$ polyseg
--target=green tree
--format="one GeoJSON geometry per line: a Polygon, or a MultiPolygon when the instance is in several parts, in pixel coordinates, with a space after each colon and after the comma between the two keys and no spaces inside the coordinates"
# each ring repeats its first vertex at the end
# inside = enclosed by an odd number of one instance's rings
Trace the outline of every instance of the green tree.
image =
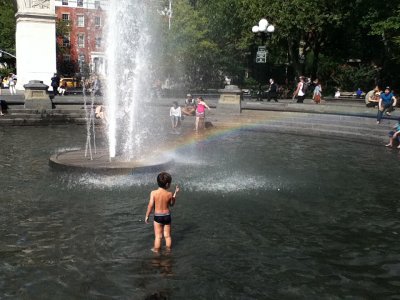
{"type": "Polygon", "coordinates": [[[398,77],[398,69],[400,66],[400,19],[399,15],[400,11],[400,0],[396,0],[389,3],[382,3],[379,5],[372,6],[363,19],[362,25],[369,30],[369,34],[373,36],[378,41],[374,44],[380,50],[379,54],[375,52],[377,59],[373,60],[375,65],[381,70],[380,81],[386,84],[391,84],[400,85],[400,80],[398,77]]]}
{"type": "Polygon", "coordinates": [[[216,44],[208,38],[208,32],[205,25],[208,21],[202,16],[185,0],[178,0],[174,2],[174,17],[170,31],[165,23],[162,30],[165,41],[163,55],[163,62],[164,77],[169,78],[174,82],[184,82],[186,87],[196,87],[200,88],[208,86],[206,83],[212,82],[216,77],[214,65],[218,58],[218,54],[219,50],[216,44]]]}
{"type": "MultiPolygon", "coordinates": [[[[15,55],[15,30],[16,26],[15,13],[15,9],[13,5],[12,1],[6,0],[0,0],[0,49],[15,55]]],[[[0,62],[5,62],[9,65],[14,66],[15,62],[15,59],[6,55],[4,55],[0,58],[0,62]]]]}
{"type": "Polygon", "coordinates": [[[56,19],[56,44],[57,66],[57,70],[62,74],[66,76],[73,76],[78,68],[77,62],[75,61],[68,62],[64,62],[64,54],[71,54],[71,49],[69,37],[70,35],[70,21],[60,19],[56,19]]]}

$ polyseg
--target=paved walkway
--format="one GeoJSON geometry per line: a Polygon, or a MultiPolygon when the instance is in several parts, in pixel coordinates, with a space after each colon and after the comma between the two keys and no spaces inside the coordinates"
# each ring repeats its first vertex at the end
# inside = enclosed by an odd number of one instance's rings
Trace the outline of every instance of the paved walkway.
{"type": "MultiPolygon", "coordinates": [[[[237,115],[225,115],[218,113],[217,105],[219,100],[215,97],[210,98],[204,97],[213,110],[207,114],[207,118],[216,128],[235,127],[250,127],[265,130],[284,133],[341,138],[374,143],[384,143],[387,139],[387,132],[396,122],[400,114],[397,109],[391,117],[386,117],[380,125],[376,124],[377,108],[367,108],[362,101],[352,100],[344,101],[338,100],[324,101],[320,104],[313,103],[311,99],[306,99],[304,104],[297,104],[291,99],[284,99],[277,102],[259,102],[254,99],[246,98],[242,101],[242,113],[237,115]]],[[[8,95],[4,93],[0,97],[9,103],[9,114],[0,117],[0,126],[7,126],[61,124],[69,123],[82,124],[86,122],[82,95],[57,96],[53,101],[55,109],[42,112],[24,109],[24,97],[21,92],[17,95],[8,95]]],[[[184,105],[184,99],[162,98],[156,102],[149,105],[157,105],[163,115],[157,117],[164,118],[169,126],[168,112],[172,102],[177,100],[179,104],[184,105]]],[[[184,122],[191,131],[194,123],[194,117],[187,117],[184,122]]],[[[102,103],[102,97],[97,97],[95,103],[102,103]]]]}

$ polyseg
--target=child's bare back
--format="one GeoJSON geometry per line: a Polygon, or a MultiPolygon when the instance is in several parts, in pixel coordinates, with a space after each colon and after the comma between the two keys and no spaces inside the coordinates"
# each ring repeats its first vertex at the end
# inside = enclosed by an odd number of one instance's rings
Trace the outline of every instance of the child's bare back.
{"type": "Polygon", "coordinates": [[[174,199],[172,195],[172,192],[170,192],[162,188],[158,188],[157,190],[153,190],[150,195],[150,200],[151,202],[153,198],[154,204],[154,213],[157,214],[162,214],[169,213],[169,207],[174,205],[174,199]]]}
{"type": "Polygon", "coordinates": [[[154,230],[155,236],[154,247],[151,249],[155,252],[158,252],[160,250],[162,237],[164,236],[167,249],[170,249],[172,244],[171,235],[171,219],[170,206],[173,206],[175,203],[176,196],[179,191],[179,187],[177,186],[174,193],[168,191],[172,180],[171,175],[165,172],[163,172],[158,175],[157,180],[159,187],[158,189],[151,192],[148,206],[145,219],[145,222],[148,223],[149,217],[152,211],[154,210],[154,230]]]}

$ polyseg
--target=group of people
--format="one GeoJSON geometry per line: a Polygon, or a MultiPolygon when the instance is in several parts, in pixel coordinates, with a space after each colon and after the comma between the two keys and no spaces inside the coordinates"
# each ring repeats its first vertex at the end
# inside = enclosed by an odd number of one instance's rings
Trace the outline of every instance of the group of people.
{"type": "MultiPolygon", "coordinates": [[[[380,124],[384,114],[390,116],[393,111],[394,111],[397,104],[397,99],[394,94],[390,87],[388,86],[382,91],[378,85],[375,88],[367,93],[365,97],[365,102],[367,107],[371,108],[378,107],[377,118],[377,124],[380,124]]],[[[400,118],[398,122],[389,133],[389,142],[385,147],[393,147],[394,141],[398,141],[399,145],[396,147],[400,149],[400,118]]]]}
{"type": "MultiPolygon", "coordinates": [[[[297,99],[297,103],[304,103],[305,98],[308,90],[313,89],[313,93],[312,98],[315,103],[318,104],[321,102],[322,96],[322,88],[321,84],[317,78],[312,83],[310,78],[307,78],[303,76],[300,76],[295,88],[293,95],[293,99],[297,99]]],[[[278,102],[279,87],[278,86],[273,78],[270,78],[268,88],[266,91],[267,102],[273,101],[278,102]]],[[[261,85],[257,94],[257,101],[262,101],[262,96],[261,85]]]]}
{"type": "Polygon", "coordinates": [[[195,101],[191,94],[187,94],[187,98],[185,100],[185,105],[184,109],[179,106],[177,101],[173,102],[173,106],[170,109],[170,114],[171,122],[173,130],[177,129],[180,125],[183,119],[184,119],[184,115],[189,116],[195,116],[195,126],[194,130],[197,132],[201,129],[205,129],[205,113],[206,109],[210,110],[210,107],[206,103],[200,95],[195,101]]]}
{"type": "Polygon", "coordinates": [[[51,79],[51,85],[53,90],[53,94],[54,96],[59,95],[64,96],[67,88],[67,86],[66,82],[62,82],[60,85],[61,79],[57,73],[54,73],[53,77],[51,79]]]}
{"type": "Polygon", "coordinates": [[[389,86],[388,86],[382,91],[378,85],[375,88],[367,93],[365,97],[365,102],[367,107],[371,108],[378,107],[377,118],[377,124],[380,124],[382,118],[384,114],[390,116],[394,110],[397,104],[397,99],[389,86]]]}
{"type": "Polygon", "coordinates": [[[6,76],[0,80],[0,96],[2,93],[2,88],[8,88],[11,95],[16,95],[17,93],[16,91],[17,77],[15,74],[11,73],[7,76],[6,76]]]}
{"type": "Polygon", "coordinates": [[[297,99],[297,103],[304,103],[305,98],[308,91],[310,87],[313,87],[313,93],[312,100],[317,104],[321,103],[322,95],[322,87],[320,82],[317,78],[312,83],[310,78],[307,78],[303,76],[300,76],[295,90],[293,94],[293,99],[297,99]]]}

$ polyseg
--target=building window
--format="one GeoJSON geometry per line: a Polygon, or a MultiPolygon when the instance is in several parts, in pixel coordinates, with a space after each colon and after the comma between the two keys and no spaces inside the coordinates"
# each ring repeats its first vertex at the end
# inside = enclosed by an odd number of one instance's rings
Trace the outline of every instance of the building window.
{"type": "Polygon", "coordinates": [[[83,0],[77,0],[77,7],[83,7],[83,0]]]}
{"type": "Polygon", "coordinates": [[[85,25],[85,20],[84,15],[77,15],[77,26],[80,27],[84,27],[85,25]]]}
{"type": "Polygon", "coordinates": [[[78,34],[78,47],[80,48],[84,48],[85,46],[85,35],[83,33],[79,33],[81,34],[78,34]]]}
{"type": "Polygon", "coordinates": [[[80,71],[82,74],[83,70],[85,61],[85,55],[81,53],[80,55],[79,53],[78,62],[80,71]]]}
{"type": "Polygon", "coordinates": [[[62,21],[69,21],[69,14],[62,14],[62,21]]]}
{"type": "Polygon", "coordinates": [[[62,0],[62,5],[68,5],[68,0],[62,0]]]}
{"type": "Polygon", "coordinates": [[[69,35],[64,35],[63,38],[63,46],[65,47],[69,47],[70,45],[70,35],[68,34],[69,35]]]}
{"type": "Polygon", "coordinates": [[[94,1],[95,8],[98,9],[100,8],[100,1],[94,1]]]}
{"type": "Polygon", "coordinates": [[[97,37],[95,40],[95,42],[96,48],[100,48],[102,45],[102,38],[101,37],[97,37]]]}
{"type": "Polygon", "coordinates": [[[67,54],[64,54],[63,57],[63,62],[70,62],[71,60],[71,55],[67,54]]]}
{"type": "Polygon", "coordinates": [[[95,16],[95,26],[101,26],[101,17],[99,16],[95,16]]]}

